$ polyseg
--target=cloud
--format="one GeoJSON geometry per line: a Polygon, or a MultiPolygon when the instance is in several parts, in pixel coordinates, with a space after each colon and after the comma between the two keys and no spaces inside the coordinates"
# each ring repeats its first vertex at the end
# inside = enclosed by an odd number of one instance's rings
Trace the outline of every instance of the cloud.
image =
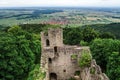
{"type": "Polygon", "coordinates": [[[81,6],[85,7],[90,6],[94,6],[101,7],[99,6],[104,7],[110,6],[108,7],[115,6],[120,6],[120,0],[0,0],[0,6],[4,6],[2,7],[7,6],[12,6],[10,7],[15,6],[81,6]]]}

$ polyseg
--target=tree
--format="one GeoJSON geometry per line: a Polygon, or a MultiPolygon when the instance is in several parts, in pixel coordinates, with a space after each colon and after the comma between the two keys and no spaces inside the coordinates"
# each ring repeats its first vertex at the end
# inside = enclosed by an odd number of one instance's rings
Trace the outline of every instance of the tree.
{"type": "Polygon", "coordinates": [[[85,42],[90,42],[96,38],[98,38],[99,35],[98,32],[93,29],[94,28],[89,27],[85,27],[85,29],[84,27],[82,31],[83,39],[85,42]]]}
{"type": "Polygon", "coordinates": [[[36,35],[32,33],[27,32],[23,30],[18,26],[13,26],[15,27],[12,27],[8,29],[8,33],[0,33],[0,71],[1,69],[0,74],[0,76],[2,80],[23,80],[27,77],[29,72],[33,69],[35,64],[40,63],[40,59],[39,61],[37,60],[41,58],[37,58],[40,57],[40,39],[38,39],[37,35],[36,35]]]}
{"type": "Polygon", "coordinates": [[[109,57],[108,63],[107,66],[107,73],[110,79],[111,80],[120,80],[120,53],[118,52],[112,52],[112,53],[109,57]]]}
{"type": "Polygon", "coordinates": [[[81,47],[82,46],[88,46],[88,42],[86,42],[82,40],[80,42],[81,47]]]}
{"type": "Polygon", "coordinates": [[[78,28],[65,28],[64,31],[64,43],[67,44],[74,45],[78,45],[82,39],[83,38],[81,32],[78,28]]]}
{"type": "Polygon", "coordinates": [[[118,52],[120,47],[120,41],[119,40],[107,39],[97,39],[93,40],[93,41],[90,46],[91,51],[93,56],[93,58],[95,58],[98,65],[100,65],[103,71],[106,72],[107,70],[107,65],[109,60],[109,56],[111,55],[113,51],[118,52]]]}
{"type": "Polygon", "coordinates": [[[113,33],[107,32],[102,33],[100,34],[100,38],[105,38],[103,39],[107,38],[106,39],[112,38],[110,39],[115,39],[115,35],[111,34],[113,33]]]}

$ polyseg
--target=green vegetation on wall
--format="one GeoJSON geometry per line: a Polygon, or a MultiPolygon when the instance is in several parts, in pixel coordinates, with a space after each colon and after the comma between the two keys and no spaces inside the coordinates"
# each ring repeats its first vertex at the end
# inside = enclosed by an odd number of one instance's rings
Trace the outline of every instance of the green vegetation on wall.
{"type": "Polygon", "coordinates": [[[80,57],[78,62],[80,67],[85,67],[90,66],[90,65],[92,58],[92,57],[89,51],[83,50],[81,56],[82,57],[80,57]]]}
{"type": "Polygon", "coordinates": [[[93,67],[94,68],[90,68],[90,72],[91,74],[95,74],[95,68],[93,67]]]}
{"type": "Polygon", "coordinates": [[[74,55],[71,55],[71,59],[77,59],[78,56],[76,54],[72,54],[74,55]]]}

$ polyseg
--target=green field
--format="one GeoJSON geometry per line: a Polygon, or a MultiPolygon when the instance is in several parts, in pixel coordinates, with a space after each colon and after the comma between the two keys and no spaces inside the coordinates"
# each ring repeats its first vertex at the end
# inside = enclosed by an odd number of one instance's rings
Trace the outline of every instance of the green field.
{"type": "Polygon", "coordinates": [[[120,10],[115,8],[114,9],[108,8],[109,9],[95,8],[24,8],[26,9],[22,8],[16,8],[14,9],[0,9],[0,25],[7,25],[7,26],[22,24],[37,23],[37,24],[41,23],[58,24],[74,26],[86,25],[93,24],[102,24],[115,23],[120,22],[120,10]]]}

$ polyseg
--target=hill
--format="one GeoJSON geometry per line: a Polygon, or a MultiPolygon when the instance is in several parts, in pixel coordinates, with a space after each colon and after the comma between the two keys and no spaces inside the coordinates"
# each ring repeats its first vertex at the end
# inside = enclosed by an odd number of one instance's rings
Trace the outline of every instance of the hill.
{"type": "Polygon", "coordinates": [[[113,23],[109,24],[101,24],[89,25],[91,27],[98,31],[102,32],[100,33],[105,32],[109,32],[115,35],[116,37],[116,38],[120,39],[120,23],[113,23]]]}

